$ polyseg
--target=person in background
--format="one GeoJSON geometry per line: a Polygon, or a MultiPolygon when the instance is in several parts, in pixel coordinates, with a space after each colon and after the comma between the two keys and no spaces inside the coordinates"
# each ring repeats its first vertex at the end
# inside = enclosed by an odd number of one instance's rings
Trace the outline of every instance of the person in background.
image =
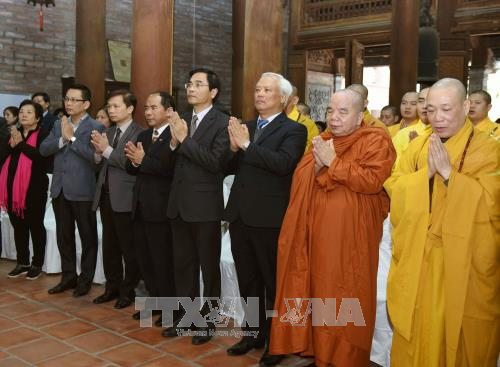
{"type": "Polygon", "coordinates": [[[418,93],[414,91],[409,91],[404,94],[400,106],[401,117],[401,121],[389,127],[389,131],[391,138],[395,136],[399,131],[418,122],[417,108],[418,100],[418,93]]]}
{"type": "Polygon", "coordinates": [[[491,95],[487,92],[483,90],[477,90],[469,93],[470,108],[468,116],[475,128],[481,131],[485,132],[494,138],[498,141],[500,141],[500,131],[498,123],[493,122],[489,117],[488,114],[492,106],[491,101],[492,103],[491,95]]]}
{"type": "Polygon", "coordinates": [[[0,207],[7,211],[14,230],[14,236],[17,255],[17,265],[12,271],[8,273],[8,277],[15,278],[27,273],[27,279],[33,280],[40,276],[44,261],[46,241],[46,230],[43,224],[47,199],[48,179],[45,170],[44,159],[39,152],[39,146],[45,137],[42,133],[41,126],[43,111],[40,105],[29,100],[21,102],[19,115],[21,127],[17,128],[11,128],[10,134],[9,145],[0,159],[2,166],[0,173],[0,207]],[[33,242],[33,257],[30,265],[30,253],[29,246],[30,234],[33,242]]]}
{"type": "Polygon", "coordinates": [[[324,132],[325,131],[327,126],[325,122],[323,121],[316,121],[315,123],[320,133],[324,132]]]}
{"type": "Polygon", "coordinates": [[[62,118],[62,117],[67,115],[65,109],[63,108],[58,108],[53,111],[53,115],[58,119],[62,118]]]}
{"type": "Polygon", "coordinates": [[[97,121],[103,125],[107,129],[111,127],[112,123],[110,120],[107,110],[107,109],[105,106],[98,110],[98,111],[96,115],[96,121],[97,121]]]}
{"type": "Polygon", "coordinates": [[[49,95],[45,92],[37,92],[32,95],[31,100],[36,103],[37,103],[42,107],[43,111],[43,116],[41,124],[41,130],[44,135],[48,135],[50,132],[56,119],[58,119],[53,115],[49,112],[50,104],[50,99],[49,95]]]}
{"type": "Polygon", "coordinates": [[[381,111],[380,118],[380,119],[386,126],[390,126],[394,125],[399,122],[400,116],[398,110],[396,107],[391,105],[384,106],[381,111]]]}
{"type": "Polygon", "coordinates": [[[297,109],[299,112],[301,114],[307,117],[308,118],[310,118],[311,108],[306,104],[302,102],[298,102],[296,105],[297,109]]]}
{"type": "Polygon", "coordinates": [[[18,116],[19,110],[17,107],[13,106],[7,106],[3,111],[3,115],[6,121],[8,126],[14,126],[18,124],[18,116]]]}

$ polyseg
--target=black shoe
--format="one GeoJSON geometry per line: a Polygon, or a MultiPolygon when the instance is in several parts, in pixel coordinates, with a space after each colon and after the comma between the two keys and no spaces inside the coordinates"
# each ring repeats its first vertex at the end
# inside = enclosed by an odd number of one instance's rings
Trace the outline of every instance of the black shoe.
{"type": "Polygon", "coordinates": [[[42,268],[38,266],[32,265],[29,270],[26,276],[27,279],[30,280],[34,280],[38,278],[41,274],[42,272],[42,268]]]}
{"type": "Polygon", "coordinates": [[[117,301],[114,306],[115,309],[121,309],[125,308],[129,306],[133,303],[134,299],[135,298],[125,297],[120,297],[117,301]]]}
{"type": "Polygon", "coordinates": [[[284,356],[285,355],[273,355],[266,351],[261,358],[259,362],[259,366],[263,367],[264,366],[274,366],[278,364],[283,360],[284,356]]]}
{"type": "Polygon", "coordinates": [[[73,292],[73,297],[80,297],[86,295],[90,291],[91,287],[90,285],[80,285],[82,284],[78,285],[77,286],[73,292]]]}
{"type": "Polygon", "coordinates": [[[196,331],[201,335],[197,335],[193,336],[192,340],[192,344],[195,345],[201,345],[206,343],[211,340],[213,336],[213,332],[215,331],[215,327],[211,326],[207,327],[203,327],[199,328],[196,331]]]}
{"type": "Polygon", "coordinates": [[[64,282],[62,281],[54,287],[48,290],[48,293],[51,294],[55,294],[64,292],[65,290],[72,289],[76,287],[76,280],[72,280],[74,281],[66,281],[64,282]]]}
{"type": "Polygon", "coordinates": [[[107,291],[106,289],[105,293],[99,296],[93,300],[94,305],[95,304],[99,304],[111,301],[117,298],[118,296],[118,292],[114,291],[107,291]]]}
{"type": "Polygon", "coordinates": [[[252,340],[249,338],[244,338],[238,342],[227,349],[227,354],[231,356],[238,356],[243,355],[249,352],[250,350],[263,348],[265,345],[265,340],[261,340],[257,339],[252,340]]]}
{"type": "Polygon", "coordinates": [[[22,275],[22,274],[26,274],[30,270],[30,266],[28,265],[22,265],[18,264],[11,272],[9,272],[7,276],[10,278],[16,278],[22,275]]]}
{"type": "MultiPolygon", "coordinates": [[[[135,320],[140,320],[141,317],[140,314],[141,311],[138,311],[132,315],[132,318],[135,320]]],[[[161,315],[162,310],[152,310],[152,314],[153,316],[156,315],[161,315]]]]}

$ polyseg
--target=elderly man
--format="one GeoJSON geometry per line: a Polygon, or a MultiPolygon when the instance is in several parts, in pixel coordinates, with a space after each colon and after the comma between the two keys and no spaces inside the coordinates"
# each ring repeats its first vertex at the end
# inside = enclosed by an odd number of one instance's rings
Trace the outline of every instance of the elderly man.
{"type": "MultiPolygon", "coordinates": [[[[257,338],[247,336],[227,350],[228,355],[243,355],[253,348],[263,347],[265,342],[269,343],[270,319],[266,321],[266,309],[273,309],[275,292],[278,239],[282,222],[287,208],[293,172],[304,151],[307,137],[306,128],[290,119],[282,112],[292,89],[290,83],[279,74],[265,72],[255,86],[255,107],[259,114],[259,118],[241,125],[235,118],[231,118],[229,127],[230,147],[233,156],[227,173],[236,175],[223,219],[230,222],[231,245],[237,272],[241,297],[259,297],[259,325],[257,338]]],[[[268,366],[275,365],[281,360],[281,356],[272,356],[266,350],[261,360],[262,365],[268,366]]],[[[252,328],[244,328],[247,332],[252,328]]]]}
{"type": "Polygon", "coordinates": [[[389,131],[392,138],[401,130],[418,122],[417,110],[418,98],[418,93],[411,91],[404,94],[401,101],[400,108],[401,116],[402,118],[400,122],[396,124],[389,127],[389,131]]]}
{"type": "Polygon", "coordinates": [[[373,116],[369,111],[367,107],[368,105],[368,91],[367,87],[361,84],[352,84],[346,88],[352,90],[360,94],[363,100],[364,107],[363,110],[363,124],[367,126],[374,127],[379,127],[383,129],[388,132],[387,126],[381,121],[373,116]]]}
{"type": "Polygon", "coordinates": [[[500,347],[500,294],[497,289],[500,281],[498,225],[500,216],[499,193],[499,145],[486,134],[475,129],[467,118],[469,105],[463,84],[457,80],[447,78],[439,81],[431,87],[427,97],[427,112],[432,131],[427,131],[411,143],[385,187],[391,198],[391,219],[393,227],[393,254],[388,282],[388,310],[394,329],[391,364],[398,367],[413,366],[495,366],[500,347]]]}
{"type": "Polygon", "coordinates": [[[491,102],[491,95],[487,92],[483,90],[477,90],[469,93],[470,108],[468,116],[475,127],[481,131],[485,132],[496,139],[496,140],[500,140],[500,132],[499,125],[491,120],[488,115],[488,113],[492,107],[491,102]]]}
{"type": "Polygon", "coordinates": [[[299,164],[294,175],[289,205],[285,216],[279,240],[276,308],[279,316],[273,320],[270,352],[275,354],[300,353],[314,356],[316,366],[368,366],[375,319],[378,247],[382,234],[382,225],[389,208],[389,199],[383,188],[383,184],[390,174],[396,155],[389,136],[385,131],[377,127],[368,127],[363,124],[364,100],[356,91],[342,90],[333,95],[327,113],[328,131],[313,140],[313,149],[299,164]],[[303,298],[321,299],[323,303],[331,306],[333,297],[343,313],[339,312],[339,326],[334,322],[338,313],[325,306],[323,313],[320,307],[313,309],[312,319],[321,322],[313,326],[310,318],[306,319],[304,328],[293,324],[297,318],[290,313],[288,300],[292,299],[299,308],[303,298]],[[347,309],[352,309],[352,299],[357,299],[358,314],[362,322],[343,323],[347,309]],[[325,326],[321,320],[329,320],[325,326]]]}

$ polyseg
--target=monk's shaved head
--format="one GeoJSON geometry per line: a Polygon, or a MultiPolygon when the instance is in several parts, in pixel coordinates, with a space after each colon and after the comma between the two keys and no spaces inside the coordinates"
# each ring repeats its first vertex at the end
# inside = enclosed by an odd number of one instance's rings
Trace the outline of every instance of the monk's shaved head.
{"type": "Polygon", "coordinates": [[[460,102],[464,102],[467,98],[465,86],[464,87],[463,83],[456,79],[452,78],[445,78],[436,82],[430,89],[431,91],[434,90],[442,88],[446,88],[452,90],[456,93],[459,98],[460,102]]]}
{"type": "Polygon", "coordinates": [[[338,91],[334,94],[344,94],[351,98],[353,107],[354,108],[356,112],[363,112],[364,108],[364,101],[361,95],[356,91],[350,88],[349,88],[338,91]]]}
{"type": "Polygon", "coordinates": [[[364,101],[359,93],[349,89],[343,89],[333,94],[328,107],[326,117],[328,129],[334,136],[344,136],[349,135],[361,126],[363,118],[364,101]]]}
{"type": "Polygon", "coordinates": [[[347,87],[347,89],[355,91],[360,94],[363,99],[366,100],[368,99],[368,90],[364,85],[360,84],[351,84],[351,85],[347,87]]]}

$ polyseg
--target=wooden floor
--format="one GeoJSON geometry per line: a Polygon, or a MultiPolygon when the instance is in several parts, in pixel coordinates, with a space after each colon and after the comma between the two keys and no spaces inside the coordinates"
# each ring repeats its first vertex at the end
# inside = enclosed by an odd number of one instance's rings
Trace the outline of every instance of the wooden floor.
{"type": "MultiPolygon", "coordinates": [[[[94,285],[88,296],[73,298],[70,291],[55,295],[48,295],[47,290],[59,282],[59,276],[43,274],[40,278],[31,281],[21,277],[12,280],[5,275],[15,267],[15,262],[2,259],[0,263],[0,367],[9,366],[49,366],[60,367],[83,366],[167,366],[171,367],[204,366],[257,366],[263,350],[253,351],[245,356],[231,357],[226,355],[226,348],[238,340],[234,337],[215,337],[209,343],[199,346],[192,346],[190,337],[165,338],[161,336],[162,329],[157,327],[141,328],[139,322],[130,318],[135,309],[131,306],[122,310],[113,309],[114,302],[102,305],[93,305],[91,300],[103,292],[103,286],[94,285]]],[[[292,356],[287,358],[279,365],[284,366],[304,366],[312,361],[292,356]]]]}

